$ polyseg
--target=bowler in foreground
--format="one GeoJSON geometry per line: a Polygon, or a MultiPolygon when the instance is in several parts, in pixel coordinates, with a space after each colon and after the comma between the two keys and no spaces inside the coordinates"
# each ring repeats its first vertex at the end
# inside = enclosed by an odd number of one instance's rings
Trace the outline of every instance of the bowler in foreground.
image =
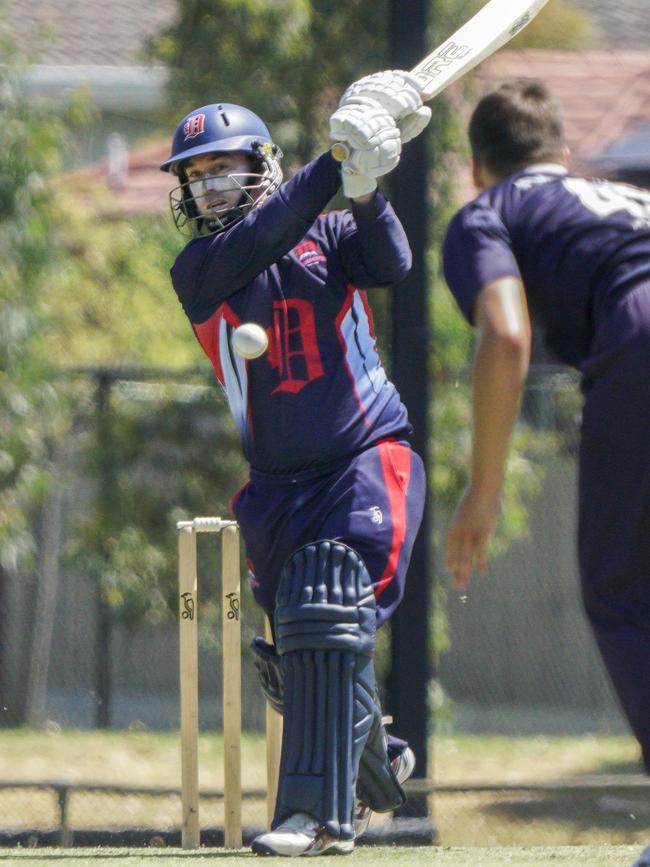
{"type": "Polygon", "coordinates": [[[478,332],[473,371],[473,429],[470,480],[448,528],[446,560],[457,587],[466,588],[473,570],[485,571],[487,545],[497,523],[509,442],[517,417],[530,354],[531,316],[538,324],[546,342],[560,360],[581,370],[584,400],[579,461],[579,565],[585,609],[604,662],[640,749],[646,772],[650,766],[650,193],[624,184],[582,177],[569,172],[560,115],[545,85],[533,79],[509,82],[480,99],[469,124],[474,181],[481,193],[452,219],[444,244],[444,266],[447,282],[463,314],[478,332]]]}

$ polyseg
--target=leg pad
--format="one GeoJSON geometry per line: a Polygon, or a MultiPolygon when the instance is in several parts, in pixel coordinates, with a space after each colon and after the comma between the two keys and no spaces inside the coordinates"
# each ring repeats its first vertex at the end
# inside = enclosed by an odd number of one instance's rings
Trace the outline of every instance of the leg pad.
{"type": "Polygon", "coordinates": [[[339,542],[321,541],[297,550],[285,565],[278,590],[275,618],[275,630],[284,684],[284,724],[278,795],[273,824],[274,828],[295,812],[307,812],[319,820],[329,834],[340,839],[353,839],[355,794],[360,758],[379,712],[374,701],[375,685],[373,660],[375,641],[375,601],[370,577],[359,554],[339,542]]]}

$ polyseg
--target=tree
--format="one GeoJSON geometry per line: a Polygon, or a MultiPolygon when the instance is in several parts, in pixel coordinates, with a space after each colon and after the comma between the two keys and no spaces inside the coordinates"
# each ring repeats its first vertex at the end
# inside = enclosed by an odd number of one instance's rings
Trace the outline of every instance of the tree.
{"type": "Polygon", "coordinates": [[[555,0],[546,6],[538,16],[511,43],[511,48],[551,49],[563,51],[579,51],[594,47],[597,41],[594,26],[589,16],[571,0],[555,0]]]}
{"type": "MultiPolygon", "coordinates": [[[[20,84],[21,70],[11,42],[5,34],[0,44],[4,59],[0,69],[0,260],[0,433],[0,629],[5,625],[8,583],[20,567],[32,568],[37,560],[32,518],[34,511],[53,484],[52,454],[65,431],[65,413],[52,384],[52,373],[44,340],[43,295],[57,260],[53,229],[55,218],[54,196],[47,182],[60,168],[65,139],[65,118],[55,115],[46,103],[27,98],[20,84]]],[[[14,722],[21,710],[6,693],[7,682],[1,682],[0,704],[5,710],[0,721],[14,722]]],[[[66,120],[73,121],[75,114],[71,107],[66,120]]],[[[0,646],[6,649],[4,628],[0,646]]],[[[8,668],[0,662],[4,677],[8,668]]]]}
{"type": "Polygon", "coordinates": [[[276,140],[281,144],[290,163],[297,160],[303,164],[312,157],[317,146],[325,146],[325,121],[344,87],[362,72],[381,68],[385,42],[385,0],[369,4],[364,0],[312,0],[274,0],[273,4],[254,0],[218,0],[208,6],[198,0],[181,0],[179,22],[150,44],[151,55],[169,65],[171,72],[169,105],[173,106],[173,113],[164,119],[171,124],[197,105],[219,101],[240,103],[259,114],[268,124],[276,140]]]}

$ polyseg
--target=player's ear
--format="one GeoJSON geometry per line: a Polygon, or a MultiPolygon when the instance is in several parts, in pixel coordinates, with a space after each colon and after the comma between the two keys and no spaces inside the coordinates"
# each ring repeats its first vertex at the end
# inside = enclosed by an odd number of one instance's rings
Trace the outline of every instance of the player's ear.
{"type": "Polygon", "coordinates": [[[486,185],[483,178],[482,166],[474,154],[472,157],[472,177],[473,183],[477,190],[483,190],[486,185]]]}

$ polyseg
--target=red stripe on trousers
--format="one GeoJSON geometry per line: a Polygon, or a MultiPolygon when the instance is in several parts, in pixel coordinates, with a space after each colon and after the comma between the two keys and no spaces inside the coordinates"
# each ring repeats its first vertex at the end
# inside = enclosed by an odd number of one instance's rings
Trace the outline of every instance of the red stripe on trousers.
{"type": "Polygon", "coordinates": [[[400,555],[404,542],[406,531],[406,492],[410,481],[411,459],[411,451],[409,447],[392,442],[385,442],[378,445],[381,464],[389,500],[393,532],[390,552],[381,578],[375,588],[374,593],[376,599],[392,580],[397,570],[400,555]]]}

